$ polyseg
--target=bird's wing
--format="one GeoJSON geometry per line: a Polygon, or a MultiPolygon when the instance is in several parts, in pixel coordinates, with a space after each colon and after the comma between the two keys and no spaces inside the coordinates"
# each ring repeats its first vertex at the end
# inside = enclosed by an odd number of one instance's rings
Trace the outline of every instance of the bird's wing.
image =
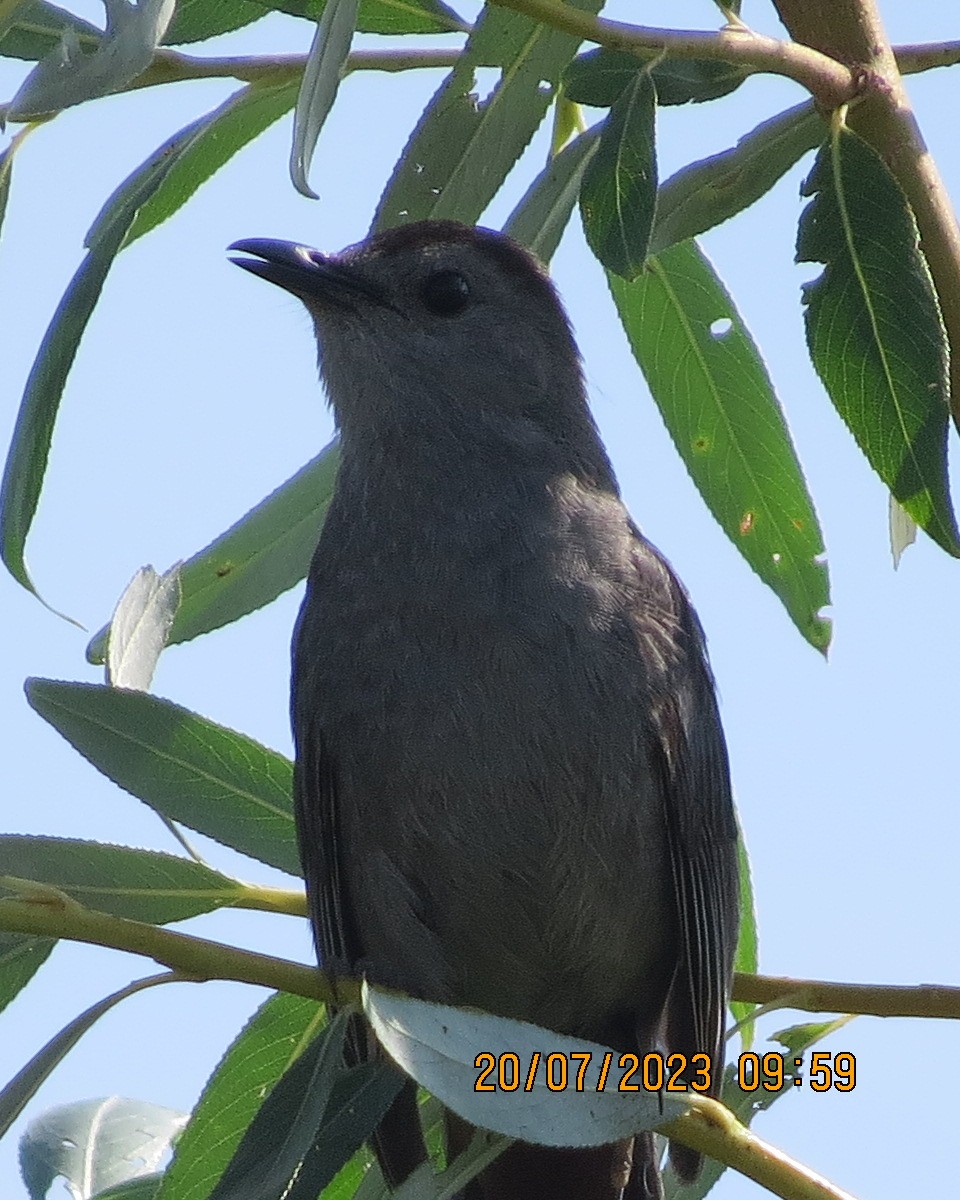
{"type": "Polygon", "coordinates": [[[348,972],[360,955],[347,910],[348,901],[343,887],[338,819],[335,766],[325,747],[322,729],[315,727],[308,714],[299,712],[295,704],[294,717],[297,741],[293,788],[295,824],[301,862],[305,878],[309,912],[319,961],[324,968],[333,974],[348,972]]]}
{"type": "Polygon", "coordinates": [[[651,585],[644,594],[669,598],[661,613],[668,614],[669,636],[664,639],[653,686],[652,711],[654,754],[664,800],[667,835],[681,937],[681,956],[668,1007],[668,1049],[688,1056],[703,1052],[711,1056],[712,1095],[720,1089],[725,1013],[739,922],[737,834],[726,749],[702,629],[686,595],[668,567],[639,535],[638,566],[651,585]]]}

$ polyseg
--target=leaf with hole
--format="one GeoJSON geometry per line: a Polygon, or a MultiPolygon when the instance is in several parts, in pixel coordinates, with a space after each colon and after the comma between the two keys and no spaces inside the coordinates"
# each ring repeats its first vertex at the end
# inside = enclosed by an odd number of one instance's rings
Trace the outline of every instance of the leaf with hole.
{"type": "Polygon", "coordinates": [[[631,284],[610,273],[608,281],[630,345],[677,449],[713,515],[750,565],[776,593],[800,632],[814,646],[824,651],[830,640],[830,623],[820,613],[830,600],[822,535],[787,426],[762,359],[730,297],[705,256],[694,242],[684,242],[649,260],[647,271],[631,284]]]}

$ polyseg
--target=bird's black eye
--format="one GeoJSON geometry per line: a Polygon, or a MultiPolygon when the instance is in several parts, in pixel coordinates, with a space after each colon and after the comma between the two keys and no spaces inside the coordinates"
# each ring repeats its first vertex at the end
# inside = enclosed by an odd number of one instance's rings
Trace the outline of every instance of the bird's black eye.
{"type": "Polygon", "coordinates": [[[424,304],[431,313],[442,316],[455,316],[465,309],[470,302],[471,290],[467,280],[459,271],[448,269],[434,272],[424,282],[421,291],[421,296],[424,304]]]}

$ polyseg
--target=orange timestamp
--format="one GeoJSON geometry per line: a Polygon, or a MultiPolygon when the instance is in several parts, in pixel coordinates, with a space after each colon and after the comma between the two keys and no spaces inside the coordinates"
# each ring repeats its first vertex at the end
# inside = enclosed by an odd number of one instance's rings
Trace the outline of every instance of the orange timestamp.
{"type": "Polygon", "coordinates": [[[852,1052],[813,1052],[807,1065],[801,1055],[792,1056],[788,1053],[771,1051],[766,1053],[744,1052],[738,1057],[737,1080],[742,1091],[753,1092],[759,1090],[777,1092],[787,1085],[798,1087],[807,1086],[814,1092],[821,1093],[829,1091],[850,1092],[856,1085],[856,1058],[852,1052]]]}
{"type": "Polygon", "coordinates": [[[593,1052],[531,1052],[528,1058],[509,1051],[501,1053],[481,1052],[475,1056],[474,1068],[479,1072],[473,1088],[477,1092],[532,1092],[542,1069],[542,1079],[548,1091],[559,1092],[567,1090],[601,1092],[605,1091],[670,1093],[705,1092],[710,1091],[712,1080],[710,1056],[703,1053],[688,1056],[678,1053],[664,1055],[655,1051],[646,1054],[605,1052],[601,1055],[593,1052]],[[595,1075],[590,1069],[596,1059],[599,1070],[595,1075]]]}

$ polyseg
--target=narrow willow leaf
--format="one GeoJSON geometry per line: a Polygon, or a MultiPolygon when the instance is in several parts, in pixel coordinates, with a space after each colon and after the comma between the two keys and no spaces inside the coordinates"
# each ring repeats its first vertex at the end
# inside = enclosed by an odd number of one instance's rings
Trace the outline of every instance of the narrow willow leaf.
{"type": "Polygon", "coordinates": [[[161,576],[150,566],[142,567],[125,590],[114,612],[108,637],[107,682],[112,686],[145,691],[149,690],[157,662],[166,643],[180,599],[179,563],[161,576]]]}
{"type": "Polygon", "coordinates": [[[834,404],[872,466],[907,513],[949,554],[960,555],[957,527],[949,495],[947,471],[947,434],[949,410],[948,345],[936,296],[907,199],[879,155],[853,132],[839,127],[820,152],[803,192],[813,198],[801,217],[797,245],[797,261],[825,264],[821,276],[804,288],[806,335],[812,360],[834,404]]]}
{"type": "Polygon", "coordinates": [[[918,527],[913,519],[901,506],[891,494],[889,498],[889,528],[891,551],[894,569],[898,568],[903,553],[907,547],[915,542],[918,527]]]}
{"type": "Polygon", "coordinates": [[[56,943],[55,939],[35,937],[23,934],[0,932],[0,1012],[23,989],[47,958],[56,943]]]}
{"type": "MultiPolygon", "coordinates": [[[[673,106],[717,99],[735,90],[748,76],[749,72],[735,65],[714,60],[657,59],[652,51],[645,59],[654,63],[649,69],[655,83],[658,106],[673,106]]],[[[572,101],[598,107],[611,107],[644,69],[644,58],[634,53],[598,48],[579,56],[568,66],[563,79],[565,93],[572,101]]]]}
{"type": "Polygon", "coordinates": [[[741,212],[766,194],[803,155],[818,146],[824,135],[825,124],[811,102],[804,102],[766,121],[738,140],[735,147],[685,167],[665,181],[658,190],[656,213],[648,253],[654,255],[677,243],[696,236],[741,212]]]}
{"type": "Polygon", "coordinates": [[[291,794],[292,772],[290,761],[239,733],[213,723],[181,707],[145,693],[84,684],[30,678],[25,686],[29,703],[91,763],[120,786],[165,816],[254,858],[295,875],[301,874],[294,836],[291,794]]]}
{"type": "Polygon", "coordinates": [[[175,0],[139,0],[134,4],[118,0],[106,4],[106,28],[93,53],[84,53],[77,32],[68,24],[64,30],[60,43],[41,60],[23,82],[8,106],[8,118],[14,121],[25,121],[118,91],[137,77],[148,67],[173,15],[175,0]]]}
{"type": "Polygon", "coordinates": [[[586,168],[580,193],[580,204],[586,238],[592,251],[608,270],[629,280],[635,278],[643,268],[655,212],[657,185],[655,142],[656,93],[649,72],[641,70],[616,102],[602,128],[597,149],[586,168]]]}
{"type": "MultiPolygon", "coordinates": [[[[210,1195],[211,1200],[289,1200],[327,1108],[336,1078],[343,1072],[342,1052],[351,1012],[345,1009],[337,1013],[291,1065],[275,1085],[246,1130],[234,1154],[210,1195]]],[[[311,1200],[320,1194],[320,1187],[312,1190],[311,1200]]]]}
{"type": "MultiPolygon", "coordinates": [[[[161,184],[140,209],[124,243],[125,248],[175,214],[196,191],[237,153],[293,107],[297,89],[296,83],[273,84],[258,82],[241,88],[204,117],[186,127],[177,137],[185,139],[161,184]]],[[[115,206],[123,204],[126,188],[135,187],[139,175],[150,170],[156,154],[148,158],[110,198],[87,236],[88,242],[95,237],[101,222],[110,220],[115,206]]]]}
{"type": "Polygon", "coordinates": [[[200,41],[234,31],[264,17],[265,11],[263,6],[250,0],[230,0],[229,4],[220,0],[178,0],[174,17],[162,40],[165,45],[178,45],[200,41]]]}
{"type": "Polygon", "coordinates": [[[80,341],[116,255],[122,247],[139,210],[157,190],[200,123],[194,123],[161,148],[114,197],[107,220],[104,213],[88,237],[89,252],[70,282],[46,331],[31,370],[22,399],[0,487],[0,557],[14,578],[33,593],[37,594],[24,561],[24,549],[40,495],[61,396],[80,341]]]}
{"type": "MultiPolygon", "coordinates": [[[[739,933],[733,971],[746,974],[754,974],[758,971],[759,949],[757,915],[750,862],[741,824],[738,816],[738,861],[740,908],[739,933]]],[[[730,1005],[734,1018],[738,1023],[744,1022],[756,1006],[750,1003],[733,1000],[730,1005]]],[[[753,1022],[742,1025],[741,1035],[743,1051],[749,1050],[753,1041],[753,1022]]]]}
{"type": "MultiPolygon", "coordinates": [[[[519,13],[488,5],[483,11],[458,62],[423,113],[380,200],[373,222],[373,231],[426,218],[454,218],[473,225],[491,201],[545,115],[565,66],[576,50],[577,40],[519,13]],[[474,92],[477,67],[500,67],[501,79],[486,99],[478,102],[474,92]]],[[[576,7],[595,13],[599,7],[598,0],[576,0],[576,7]]]]}
{"type": "Polygon", "coordinates": [[[149,987],[172,981],[174,977],[170,972],[135,982],[112,994],[89,1008],[68,1024],[35,1055],[0,1091],[0,1138],[4,1135],[45,1081],[83,1035],[104,1015],[124,999],[149,987]]]}
{"type": "Polygon", "coordinates": [[[307,60],[296,103],[290,162],[291,179],[296,190],[308,198],[319,199],[318,195],[310,188],[307,177],[319,134],[335,100],[357,22],[359,0],[328,0],[319,21],[307,60]]]}
{"type": "Polygon", "coordinates": [[[504,1019],[481,1011],[434,1004],[363,984],[363,1008],[378,1038],[401,1068],[466,1121],[507,1136],[550,1146],[584,1146],[605,1144],[671,1120],[687,1107],[681,1095],[621,1092],[611,1071],[608,1083],[598,1086],[606,1049],[594,1042],[563,1036],[528,1023],[504,1019]],[[507,1050],[518,1055],[521,1063],[537,1064],[532,1078],[524,1074],[521,1086],[514,1091],[478,1089],[477,1056],[486,1053],[496,1056],[507,1050]],[[571,1069],[562,1091],[548,1086],[546,1058],[552,1051],[563,1055],[568,1062],[587,1063],[582,1074],[571,1069]],[[571,1058],[575,1054],[586,1054],[586,1059],[571,1058]]]}
{"type": "Polygon", "coordinates": [[[56,1177],[65,1178],[76,1200],[89,1200],[105,1189],[146,1174],[153,1173],[187,1118],[185,1114],[144,1101],[115,1097],[82,1101],[48,1110],[30,1123],[20,1142],[19,1153],[21,1173],[31,1200],[43,1200],[56,1177]]]}
{"type": "MultiPolygon", "coordinates": [[[[181,602],[167,642],[182,642],[232,622],[274,600],[305,577],[332,496],[339,458],[336,440],[216,540],[184,563],[181,570],[181,602]]],[[[106,627],[93,638],[86,651],[90,662],[103,663],[106,645],[106,627]]]]}
{"type": "Polygon", "coordinates": [[[503,228],[504,233],[527,247],[545,264],[549,263],[567,225],[578,196],[584,172],[596,149],[600,129],[596,127],[581,134],[552,159],[535,179],[508,218],[503,228]]]}
{"type": "Polygon", "coordinates": [[[306,998],[277,993],[264,1002],[231,1044],[207,1082],[189,1122],[175,1146],[173,1159],[166,1173],[157,1200],[207,1200],[264,1099],[290,1065],[312,1040],[324,1021],[324,1005],[306,998]]]}
{"type": "MultiPolygon", "coordinates": [[[[411,33],[469,32],[470,26],[448,6],[439,0],[361,0],[357,25],[357,32],[397,35],[411,33]]],[[[316,21],[323,15],[326,0],[257,0],[266,9],[279,11],[316,21]]]]}
{"type": "Polygon", "coordinates": [[[15,138],[0,154],[0,232],[2,228],[8,202],[12,175],[13,159],[18,143],[15,138]]]}
{"type": "Polygon", "coordinates": [[[65,32],[70,29],[80,46],[89,50],[96,50],[102,38],[102,30],[54,5],[38,0],[27,0],[17,6],[10,23],[0,33],[0,56],[20,58],[29,61],[38,61],[58,47],[65,32]]]}
{"type": "Polygon", "coordinates": [[[161,1172],[151,1173],[100,1192],[94,1200],[155,1200],[165,1173],[161,1172]]]}
{"type": "Polygon", "coordinates": [[[80,840],[21,835],[0,835],[0,876],[10,876],[51,885],[85,907],[129,919],[159,924],[183,920],[233,903],[243,890],[243,885],[194,860],[164,853],[80,840]]]}
{"type": "Polygon", "coordinates": [[[819,612],[830,601],[822,535],[784,417],[758,351],[722,283],[695,242],[678,244],[649,262],[647,271],[631,284],[610,273],[608,281],[632,349],[684,463],[715,518],[759,576],[775,591],[803,636],[821,651],[829,644],[830,624],[819,612]]]}

